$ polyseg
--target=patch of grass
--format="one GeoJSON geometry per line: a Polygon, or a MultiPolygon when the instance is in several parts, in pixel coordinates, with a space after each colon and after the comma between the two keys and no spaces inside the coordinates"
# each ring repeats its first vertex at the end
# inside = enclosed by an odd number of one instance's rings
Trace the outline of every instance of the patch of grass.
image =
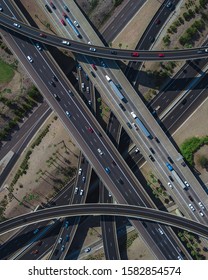
{"type": "Polygon", "coordinates": [[[6,83],[10,82],[14,75],[14,71],[10,65],[6,63],[1,59],[0,60],[0,83],[6,83]]]}

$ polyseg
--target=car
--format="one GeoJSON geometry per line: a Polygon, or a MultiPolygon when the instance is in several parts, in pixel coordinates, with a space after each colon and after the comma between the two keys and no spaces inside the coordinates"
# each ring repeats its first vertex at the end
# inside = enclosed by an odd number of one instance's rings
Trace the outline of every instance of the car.
{"type": "Polygon", "coordinates": [[[185,162],[181,162],[181,164],[184,168],[186,165],[186,163],[185,162]]]}
{"type": "Polygon", "coordinates": [[[64,20],[62,19],[60,19],[60,21],[62,24],[62,25],[66,26],[66,24],[64,20]]]}
{"type": "Polygon", "coordinates": [[[37,244],[37,246],[41,246],[43,243],[43,241],[41,239],[37,244]]]}
{"type": "Polygon", "coordinates": [[[65,5],[64,4],[64,8],[68,13],[69,11],[69,10],[67,6],[65,5]]]}
{"type": "Polygon", "coordinates": [[[152,44],[155,40],[155,37],[151,36],[150,35],[149,39],[152,44]]]}
{"type": "Polygon", "coordinates": [[[136,130],[138,130],[138,128],[136,124],[135,123],[131,123],[132,127],[136,130]]]}
{"type": "Polygon", "coordinates": [[[117,55],[117,52],[115,50],[111,50],[111,54],[117,55]]]}
{"type": "Polygon", "coordinates": [[[56,9],[55,4],[54,6],[53,2],[50,2],[51,7],[54,9],[56,9]]]}
{"type": "Polygon", "coordinates": [[[56,94],[55,93],[53,94],[56,100],[59,101],[60,101],[60,97],[56,94]]]}
{"type": "Polygon", "coordinates": [[[86,89],[85,88],[85,83],[82,82],[81,85],[82,90],[86,89]]]}
{"type": "Polygon", "coordinates": [[[31,64],[33,61],[33,60],[31,56],[27,56],[27,58],[31,64]]]}
{"type": "Polygon", "coordinates": [[[0,6],[0,12],[4,11],[3,10],[2,6],[0,6]]]}
{"type": "Polygon", "coordinates": [[[99,147],[97,150],[100,155],[101,155],[102,157],[103,153],[99,147]]]}
{"type": "Polygon", "coordinates": [[[69,221],[67,221],[69,220],[65,221],[64,227],[67,228],[69,227],[69,221]]]}
{"type": "Polygon", "coordinates": [[[82,70],[82,68],[80,64],[78,64],[77,67],[79,70],[82,70]]]}
{"type": "Polygon", "coordinates": [[[190,200],[191,201],[193,202],[194,201],[192,197],[190,195],[188,196],[190,200]]]}
{"type": "Polygon", "coordinates": [[[64,251],[65,247],[65,245],[62,245],[61,247],[61,251],[64,251]]]}
{"type": "Polygon", "coordinates": [[[133,52],[132,51],[131,56],[136,57],[140,56],[139,55],[139,53],[137,52],[133,52]]]}
{"type": "Polygon", "coordinates": [[[203,53],[203,50],[199,50],[198,49],[197,54],[199,54],[203,53]]]}
{"type": "Polygon", "coordinates": [[[155,152],[151,146],[150,148],[149,148],[152,153],[155,154],[155,152]]]}
{"type": "Polygon", "coordinates": [[[76,27],[79,27],[79,24],[75,19],[74,24],[76,27]]]}
{"type": "Polygon", "coordinates": [[[135,113],[133,112],[130,113],[135,120],[137,117],[135,113]]]}
{"type": "Polygon", "coordinates": [[[154,163],[155,160],[153,156],[151,155],[149,155],[149,157],[154,163]]]}
{"type": "Polygon", "coordinates": [[[88,86],[86,87],[86,91],[88,94],[90,90],[88,86]]]}
{"type": "Polygon", "coordinates": [[[163,57],[166,56],[162,53],[159,53],[158,55],[159,57],[163,57]]]}
{"type": "Polygon", "coordinates": [[[63,238],[61,236],[58,240],[58,243],[62,243],[63,238]]]}
{"type": "Polygon", "coordinates": [[[92,101],[90,100],[88,100],[88,104],[91,105],[92,103],[92,101]]]}
{"type": "Polygon", "coordinates": [[[166,5],[167,8],[171,8],[173,4],[172,3],[170,0],[166,5]]]}
{"type": "Polygon", "coordinates": [[[170,176],[168,176],[171,181],[173,182],[174,181],[172,177],[170,176]]]}
{"type": "Polygon", "coordinates": [[[78,187],[75,187],[74,195],[75,194],[79,193],[78,192],[78,187]]]}
{"type": "Polygon", "coordinates": [[[44,38],[48,37],[45,35],[47,34],[42,33],[39,34],[39,35],[44,38]]]}
{"type": "Polygon", "coordinates": [[[85,182],[86,181],[86,177],[84,175],[82,178],[82,182],[85,182]]]}
{"type": "Polygon", "coordinates": [[[91,248],[89,247],[85,249],[84,252],[87,253],[91,251],[91,248]]]}
{"type": "Polygon", "coordinates": [[[159,20],[158,18],[155,22],[156,25],[159,25],[161,22],[160,18],[159,20]]]}
{"type": "Polygon", "coordinates": [[[185,105],[187,103],[187,99],[183,99],[181,103],[183,105],[185,105]]]}
{"type": "Polygon", "coordinates": [[[64,11],[62,14],[65,18],[68,17],[66,13],[64,11]]]}
{"type": "Polygon", "coordinates": [[[112,195],[109,191],[108,196],[111,197],[112,197],[112,195]]]}
{"type": "Polygon", "coordinates": [[[90,71],[93,77],[95,78],[97,76],[95,74],[92,70],[90,71]]]}
{"type": "Polygon", "coordinates": [[[172,184],[169,182],[168,181],[168,186],[171,188],[173,188],[172,184]]]}
{"type": "Polygon", "coordinates": [[[42,48],[39,43],[36,43],[35,45],[38,50],[41,51],[42,49],[42,48]]]}
{"type": "Polygon", "coordinates": [[[140,151],[138,147],[135,149],[135,153],[141,152],[140,151]]]}
{"type": "Polygon", "coordinates": [[[160,143],[159,139],[156,137],[153,138],[155,139],[157,143],[160,143]]]}
{"type": "Polygon", "coordinates": [[[80,191],[80,195],[82,196],[84,191],[82,188],[80,191]]]}
{"type": "Polygon", "coordinates": [[[52,11],[50,7],[46,4],[45,7],[48,11],[48,12],[52,13],[52,11]]]}
{"type": "Polygon", "coordinates": [[[89,78],[87,74],[85,73],[86,80],[89,80],[89,78]]]}
{"type": "Polygon", "coordinates": [[[55,80],[54,81],[58,82],[58,78],[54,75],[51,77],[55,80]]]}
{"type": "Polygon", "coordinates": [[[105,170],[107,174],[110,174],[111,171],[110,171],[109,167],[105,167],[105,170]]]}
{"type": "Polygon", "coordinates": [[[171,157],[169,155],[167,158],[172,165],[174,163],[171,157]]]}
{"type": "Polygon", "coordinates": [[[18,28],[21,28],[21,25],[17,23],[13,23],[14,26],[18,28]]]}
{"type": "Polygon", "coordinates": [[[81,175],[82,173],[82,168],[79,168],[78,173],[78,175],[81,175]]]}
{"type": "Polygon", "coordinates": [[[91,41],[88,41],[88,44],[91,44],[91,41]]]}
{"type": "Polygon", "coordinates": [[[54,81],[49,81],[49,84],[53,86],[54,87],[56,87],[56,83],[55,85],[54,81]]]}
{"type": "Polygon", "coordinates": [[[190,204],[188,205],[193,212],[195,211],[195,209],[192,204],[190,204]]]}
{"type": "Polygon", "coordinates": [[[179,260],[183,260],[183,259],[180,255],[176,258],[179,260]]]}
{"type": "Polygon", "coordinates": [[[190,187],[189,183],[186,181],[184,181],[184,184],[188,187],[190,187]]]}
{"type": "Polygon", "coordinates": [[[205,208],[201,201],[199,202],[198,203],[202,210],[203,209],[204,211],[205,208]]]}
{"type": "Polygon", "coordinates": [[[128,122],[126,123],[129,128],[132,129],[132,127],[130,123],[128,122]]]}
{"type": "Polygon", "coordinates": [[[203,216],[204,216],[204,213],[201,211],[199,211],[200,215],[203,216]]]}
{"type": "Polygon", "coordinates": [[[96,52],[96,48],[92,48],[92,47],[88,49],[92,52],[96,52]]]}
{"type": "Polygon", "coordinates": [[[92,64],[92,68],[95,70],[97,70],[97,68],[95,64],[92,64]]]}
{"type": "Polygon", "coordinates": [[[33,234],[37,234],[39,231],[38,227],[37,230],[36,228],[33,232],[33,234]]]}
{"type": "Polygon", "coordinates": [[[37,250],[33,250],[32,253],[32,254],[36,254],[40,251],[36,249],[37,250]]]}
{"type": "Polygon", "coordinates": [[[113,160],[112,163],[113,166],[117,166],[116,162],[113,160]]]}
{"type": "Polygon", "coordinates": [[[162,235],[164,234],[163,230],[160,228],[158,228],[159,233],[162,235]]]}
{"type": "Polygon", "coordinates": [[[70,43],[70,42],[65,40],[62,40],[62,44],[68,45],[69,47],[70,43]]]}
{"type": "Polygon", "coordinates": [[[88,131],[91,133],[93,133],[93,131],[92,127],[88,127],[88,131]]]}
{"type": "Polygon", "coordinates": [[[126,111],[125,106],[124,108],[123,104],[119,103],[119,107],[124,111],[126,111]]]}
{"type": "Polygon", "coordinates": [[[69,111],[67,111],[65,112],[68,117],[71,117],[71,113],[70,115],[69,111]]]}
{"type": "Polygon", "coordinates": [[[207,47],[206,49],[203,50],[207,53],[208,51],[207,47]]]}
{"type": "Polygon", "coordinates": [[[118,182],[123,185],[124,183],[123,179],[121,177],[120,179],[119,177],[118,182]]]}
{"type": "Polygon", "coordinates": [[[107,66],[102,59],[100,62],[103,67],[106,68],[107,66]]]}
{"type": "Polygon", "coordinates": [[[65,238],[66,242],[70,241],[69,240],[69,234],[67,234],[65,238]]]}

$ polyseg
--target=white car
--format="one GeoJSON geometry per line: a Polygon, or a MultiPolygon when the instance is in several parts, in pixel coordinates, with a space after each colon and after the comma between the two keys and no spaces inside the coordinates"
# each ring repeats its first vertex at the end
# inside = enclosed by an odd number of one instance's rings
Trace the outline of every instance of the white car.
{"type": "Polygon", "coordinates": [[[100,155],[101,155],[102,157],[103,153],[99,147],[97,150],[100,155]]]}
{"type": "Polygon", "coordinates": [[[82,188],[80,191],[80,195],[82,196],[84,191],[82,188]]]}
{"type": "Polygon", "coordinates": [[[192,204],[189,204],[190,209],[191,209],[194,213],[195,209],[192,204]]]}
{"type": "Polygon", "coordinates": [[[203,204],[201,203],[203,202],[198,202],[198,203],[202,210],[203,209],[204,211],[205,208],[203,204]]]}
{"type": "Polygon", "coordinates": [[[134,112],[131,112],[132,117],[133,117],[135,120],[137,116],[136,115],[134,112]]]}
{"type": "Polygon", "coordinates": [[[180,255],[176,258],[178,258],[178,260],[183,260],[183,259],[180,255]]]}
{"type": "Polygon", "coordinates": [[[200,215],[203,216],[204,216],[204,213],[201,211],[199,211],[200,215]]]}
{"type": "Polygon", "coordinates": [[[61,236],[58,240],[58,243],[61,243],[62,242],[62,238],[61,236]]]}
{"type": "Polygon", "coordinates": [[[158,228],[158,230],[162,236],[164,233],[161,228],[158,228]]]}
{"type": "Polygon", "coordinates": [[[62,43],[69,46],[70,44],[70,42],[65,40],[63,40],[62,43]]]}
{"type": "Polygon", "coordinates": [[[42,49],[42,48],[39,43],[36,43],[35,45],[38,50],[41,51],[42,49]]]}
{"type": "Polygon", "coordinates": [[[95,52],[96,52],[96,48],[91,48],[93,47],[89,48],[90,51],[95,52]]]}
{"type": "Polygon", "coordinates": [[[67,111],[66,110],[66,115],[69,117],[72,115],[67,111]]]}
{"type": "Polygon", "coordinates": [[[14,26],[18,28],[21,28],[21,25],[17,23],[13,23],[14,26]]]}
{"type": "Polygon", "coordinates": [[[139,152],[139,148],[136,148],[135,151],[135,153],[138,153],[139,152]]]}
{"type": "Polygon", "coordinates": [[[91,44],[90,40],[89,42],[88,40],[88,44],[91,44]]]}
{"type": "Polygon", "coordinates": [[[89,247],[85,249],[84,252],[87,253],[91,251],[91,248],[89,247]]]}
{"type": "Polygon", "coordinates": [[[82,173],[82,168],[79,168],[78,173],[78,175],[81,175],[82,173]]]}
{"type": "Polygon", "coordinates": [[[184,181],[184,184],[188,187],[190,187],[189,183],[186,181],[184,181]]]}
{"type": "Polygon", "coordinates": [[[3,9],[0,5],[0,10],[2,13],[3,9]]]}
{"type": "Polygon", "coordinates": [[[31,64],[33,61],[33,59],[29,56],[27,56],[27,58],[31,64]]]}
{"type": "Polygon", "coordinates": [[[74,21],[74,25],[77,27],[79,27],[79,23],[76,21],[74,21]]]}
{"type": "Polygon", "coordinates": [[[112,194],[109,192],[108,196],[111,197],[112,197],[112,194]]]}
{"type": "Polygon", "coordinates": [[[79,193],[78,192],[78,187],[75,187],[74,195],[75,194],[79,193]]]}
{"type": "Polygon", "coordinates": [[[168,186],[171,188],[173,188],[172,184],[169,182],[168,181],[168,186]]]}
{"type": "Polygon", "coordinates": [[[203,51],[208,52],[208,49],[207,48],[203,51]]]}

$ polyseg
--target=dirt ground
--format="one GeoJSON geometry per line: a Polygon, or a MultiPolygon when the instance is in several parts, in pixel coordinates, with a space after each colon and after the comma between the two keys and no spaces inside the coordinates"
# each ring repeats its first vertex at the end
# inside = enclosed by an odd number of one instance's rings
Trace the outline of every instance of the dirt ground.
{"type": "MultiPolygon", "coordinates": [[[[54,120],[54,115],[53,113],[45,123],[42,129],[51,124],[49,131],[42,141],[40,145],[34,148],[29,160],[29,168],[26,175],[21,176],[15,185],[13,193],[14,197],[5,209],[5,217],[10,218],[22,214],[35,209],[36,206],[43,202],[47,202],[47,198],[51,197],[54,192],[54,188],[56,185],[53,180],[55,177],[59,178],[58,170],[61,166],[69,168],[77,166],[79,151],[75,144],[70,139],[68,133],[63,126],[59,119],[54,120]],[[24,196],[28,196],[32,194],[35,198],[20,205],[24,196]],[[49,167],[51,157],[58,158],[49,167]]],[[[21,156],[18,162],[13,169],[10,175],[6,181],[4,186],[9,186],[12,180],[30,147],[30,145],[21,156]]],[[[8,190],[5,188],[0,194],[0,200],[4,199],[4,195],[8,195],[8,190]]],[[[37,135],[39,135],[39,131],[37,135]]],[[[31,143],[33,143],[33,139],[31,143]]]]}
{"type": "MultiPolygon", "coordinates": [[[[172,136],[173,136],[173,138],[179,146],[188,138],[190,138],[194,136],[198,137],[202,137],[203,136],[208,135],[208,127],[206,124],[205,120],[207,120],[208,116],[208,97],[201,106],[197,108],[197,109],[183,124],[172,136]]],[[[206,156],[207,152],[207,146],[205,146],[199,150],[195,155],[195,161],[197,170],[201,173],[200,177],[202,180],[206,185],[208,188],[208,172],[204,169],[203,169],[198,165],[197,160],[198,156],[205,153],[206,156]]]]}
{"type": "Polygon", "coordinates": [[[112,43],[112,47],[119,48],[119,44],[122,44],[121,48],[124,49],[135,49],[136,46],[138,42],[142,36],[144,31],[150,22],[151,19],[164,1],[165,0],[158,1],[152,0],[148,0],[146,3],[136,14],[115,39],[112,43]]]}

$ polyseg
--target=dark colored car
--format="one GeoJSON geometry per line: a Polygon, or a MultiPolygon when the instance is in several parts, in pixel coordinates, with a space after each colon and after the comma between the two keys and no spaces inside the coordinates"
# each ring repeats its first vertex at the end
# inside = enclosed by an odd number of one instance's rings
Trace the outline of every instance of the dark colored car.
{"type": "Polygon", "coordinates": [[[52,13],[52,11],[50,7],[46,4],[45,7],[48,11],[48,12],[52,13]]]}
{"type": "Polygon", "coordinates": [[[119,103],[120,108],[124,111],[126,111],[125,106],[124,108],[123,104],[119,103]]]}

